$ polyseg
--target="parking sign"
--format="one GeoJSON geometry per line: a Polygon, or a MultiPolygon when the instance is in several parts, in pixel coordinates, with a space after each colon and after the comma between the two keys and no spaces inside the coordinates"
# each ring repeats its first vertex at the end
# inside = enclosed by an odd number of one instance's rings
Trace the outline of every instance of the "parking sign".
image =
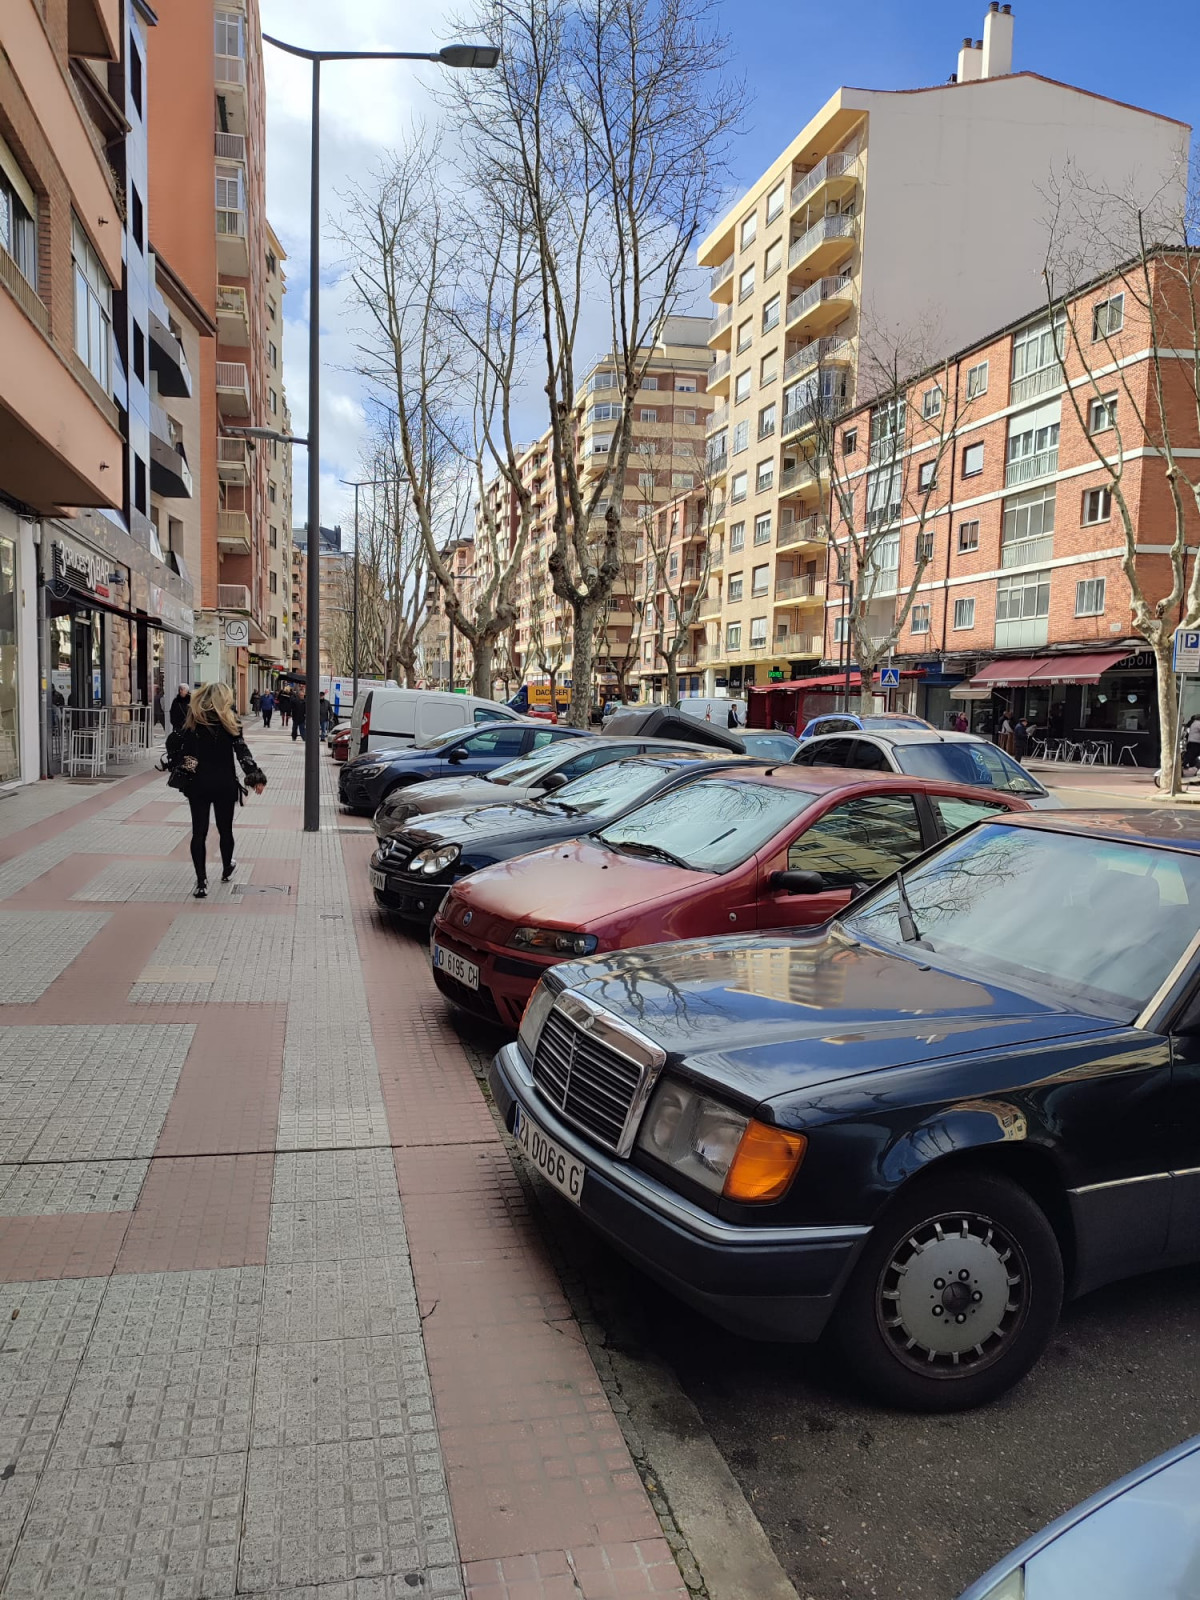
{"type": "Polygon", "coordinates": [[[1177,674],[1191,676],[1200,675],[1200,630],[1179,628],[1174,632],[1173,669],[1177,674]]]}
{"type": "Polygon", "coordinates": [[[893,667],[886,667],[881,669],[880,676],[880,683],[882,688],[898,688],[900,684],[900,669],[893,667]]]}

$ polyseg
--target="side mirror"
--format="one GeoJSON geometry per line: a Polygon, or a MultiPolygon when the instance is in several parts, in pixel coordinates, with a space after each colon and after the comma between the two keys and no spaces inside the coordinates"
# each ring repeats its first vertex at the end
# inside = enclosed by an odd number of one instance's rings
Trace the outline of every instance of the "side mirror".
{"type": "Polygon", "coordinates": [[[566,775],[561,772],[556,771],[548,774],[539,782],[538,786],[544,793],[551,793],[564,787],[569,781],[566,775]]]}
{"type": "Polygon", "coordinates": [[[448,754],[447,759],[448,764],[455,765],[460,764],[466,760],[468,753],[465,749],[460,747],[453,750],[448,754]]]}
{"type": "Polygon", "coordinates": [[[828,886],[822,874],[816,871],[804,870],[782,870],[772,873],[767,886],[772,890],[791,895],[807,895],[825,892],[828,886]]]}

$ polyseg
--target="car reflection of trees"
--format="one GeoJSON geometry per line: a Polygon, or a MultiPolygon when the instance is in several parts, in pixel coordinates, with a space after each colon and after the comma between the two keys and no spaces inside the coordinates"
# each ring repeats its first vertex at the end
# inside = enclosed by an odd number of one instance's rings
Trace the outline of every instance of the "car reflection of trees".
{"type": "MultiPolygon", "coordinates": [[[[767,841],[762,837],[765,820],[768,838],[801,813],[812,796],[792,789],[743,781],[712,778],[689,783],[649,802],[643,810],[614,824],[604,832],[612,842],[643,842],[668,848],[702,870],[706,864],[706,853],[726,834],[749,831],[751,836],[730,864],[742,862],[767,841]],[[704,831],[711,826],[721,830],[716,838],[706,840],[704,831]]],[[[727,860],[728,850],[719,857],[723,865],[727,860]]]]}
{"type": "Polygon", "coordinates": [[[923,843],[913,801],[907,794],[893,797],[873,796],[863,801],[850,800],[834,807],[791,844],[787,863],[790,870],[811,870],[821,872],[830,887],[878,881],[922,849],[923,843]]]}

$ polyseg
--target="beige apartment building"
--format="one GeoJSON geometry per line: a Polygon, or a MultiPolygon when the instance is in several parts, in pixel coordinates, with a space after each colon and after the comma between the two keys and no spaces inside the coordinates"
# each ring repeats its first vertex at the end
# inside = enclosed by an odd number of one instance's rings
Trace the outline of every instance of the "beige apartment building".
{"type": "Polygon", "coordinates": [[[712,611],[703,642],[703,692],[738,692],[751,683],[811,674],[823,654],[828,487],[808,468],[802,443],[821,407],[839,409],[868,397],[873,372],[900,357],[907,371],[943,350],[958,348],[1025,313],[1040,297],[1047,244],[1045,190],[1069,165],[1103,191],[1183,192],[1190,129],[1178,122],[1012,67],[1012,8],[991,5],[981,41],[965,40],[954,80],[934,87],[900,92],[840,88],[701,244],[698,262],[712,271],[710,473],[720,513],[714,528],[722,569],[708,588],[712,611]]]}
{"type": "MultiPolygon", "coordinates": [[[[292,446],[273,441],[260,445],[267,458],[267,503],[266,592],[264,602],[265,639],[258,653],[262,668],[257,686],[264,689],[272,672],[292,669],[291,617],[292,613],[292,446]]],[[[293,432],[283,379],[283,297],[286,292],[285,253],[273,229],[268,222],[266,261],[266,355],[269,421],[265,424],[286,435],[293,432]]]]}

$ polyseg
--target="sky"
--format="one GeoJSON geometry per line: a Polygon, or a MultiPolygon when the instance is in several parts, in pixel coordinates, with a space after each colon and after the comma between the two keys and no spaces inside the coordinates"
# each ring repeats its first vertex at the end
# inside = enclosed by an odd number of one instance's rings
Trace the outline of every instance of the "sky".
{"type": "MultiPolygon", "coordinates": [[[[765,169],[839,85],[879,89],[913,88],[943,82],[954,69],[963,37],[981,37],[985,0],[796,0],[722,0],[722,22],[730,40],[733,69],[745,79],[750,100],[745,125],[732,150],[733,186],[713,204],[717,215],[765,169]]],[[[364,386],[354,371],[355,315],[345,288],[337,228],[347,190],[369,176],[413,127],[429,126],[437,115],[429,93],[441,69],[415,63],[338,63],[322,68],[321,414],[321,523],[349,525],[352,493],[338,482],[360,476],[365,431],[364,386]]],[[[1123,0],[1015,0],[1014,70],[1029,70],[1200,125],[1200,80],[1195,71],[1200,25],[1196,0],[1144,0],[1135,8],[1123,0]]],[[[297,435],[307,428],[308,224],[310,77],[308,65],[265,48],[268,96],[268,213],[289,257],[284,340],[285,382],[297,435]]],[[[313,48],[381,50],[436,49],[449,37],[454,0],[346,0],[260,0],[264,32],[313,48]]],[[[304,521],[307,469],[304,450],[295,450],[296,522],[304,521]]],[[[697,304],[680,309],[706,312],[707,301],[698,287],[697,304]]]]}

